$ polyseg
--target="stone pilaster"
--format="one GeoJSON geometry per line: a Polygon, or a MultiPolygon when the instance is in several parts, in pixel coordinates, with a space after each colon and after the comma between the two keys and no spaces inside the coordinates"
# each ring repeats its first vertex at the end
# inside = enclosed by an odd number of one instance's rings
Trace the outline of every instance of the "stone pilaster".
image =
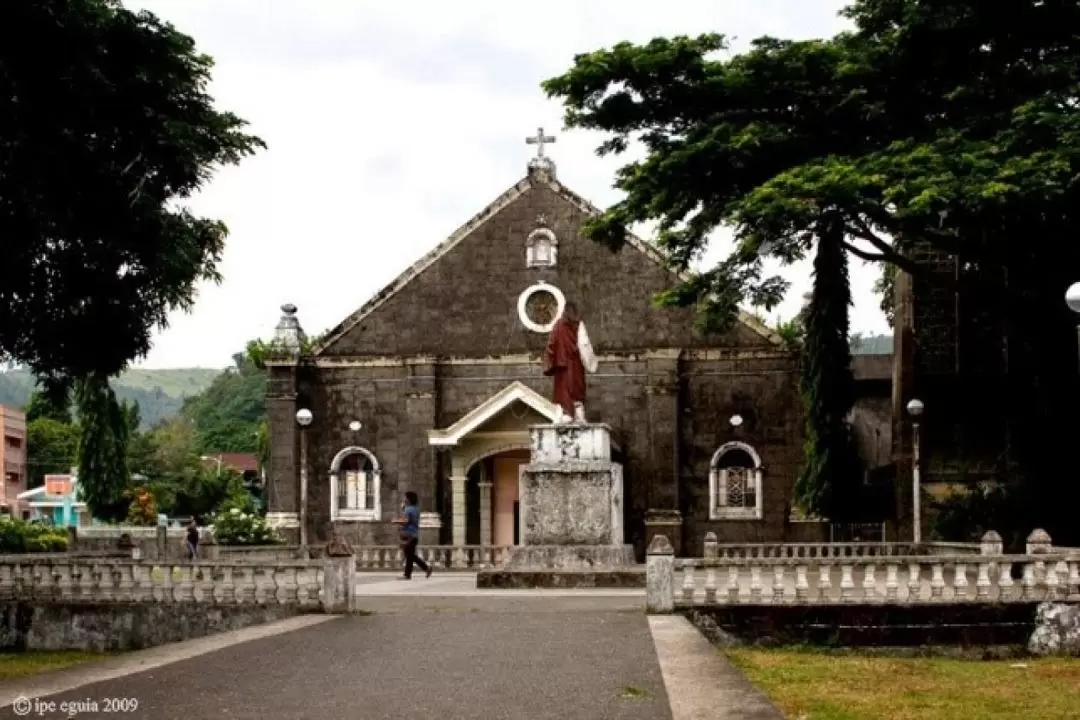
{"type": "Polygon", "coordinates": [[[295,367],[278,365],[269,367],[269,381],[266,402],[270,448],[269,464],[267,481],[268,513],[276,517],[295,516],[299,510],[299,430],[295,419],[297,394],[295,367]]]}
{"type": "Polygon", "coordinates": [[[492,533],[492,491],[493,483],[489,480],[485,480],[479,483],[480,521],[480,539],[481,545],[491,545],[493,540],[492,533]]]}
{"type": "Polygon", "coordinates": [[[455,475],[450,478],[452,489],[452,505],[451,514],[453,545],[457,546],[466,545],[466,489],[467,476],[463,475],[455,475]]]}
{"type": "Polygon", "coordinates": [[[658,355],[647,359],[647,375],[646,395],[649,430],[649,449],[647,478],[650,486],[648,507],[666,510],[680,510],[679,478],[680,474],[679,450],[680,424],[679,401],[679,356],[673,353],[669,356],[658,355]]]}
{"type": "Polygon", "coordinates": [[[407,485],[418,495],[421,507],[436,510],[437,481],[435,451],[428,442],[428,432],[437,426],[437,404],[438,396],[437,365],[433,362],[409,366],[408,388],[405,397],[405,412],[410,430],[402,449],[408,457],[407,468],[407,485]]]}

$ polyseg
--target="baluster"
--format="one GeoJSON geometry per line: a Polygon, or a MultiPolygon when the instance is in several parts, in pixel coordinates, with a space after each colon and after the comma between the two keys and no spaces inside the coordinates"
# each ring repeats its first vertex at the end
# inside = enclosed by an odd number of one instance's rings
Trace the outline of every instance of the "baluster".
{"type": "Polygon", "coordinates": [[[728,602],[732,604],[738,603],[739,599],[739,574],[740,570],[738,565],[731,565],[728,569],[728,581],[727,588],[728,602]]]}
{"type": "Polygon", "coordinates": [[[60,600],[70,600],[72,593],[70,572],[72,567],[66,564],[61,566],[53,565],[52,569],[56,598],[60,600]]]}
{"type": "Polygon", "coordinates": [[[898,573],[899,566],[894,562],[890,562],[886,567],[886,599],[891,602],[897,601],[898,597],[899,582],[898,573]]]}
{"type": "Polygon", "coordinates": [[[967,573],[966,564],[957,562],[954,566],[954,599],[958,601],[963,601],[967,599],[968,590],[969,584],[967,578],[967,573]]]}
{"type": "Polygon", "coordinates": [[[845,563],[841,565],[841,581],[840,585],[842,602],[848,602],[853,601],[855,584],[853,578],[853,566],[849,563],[845,563]]]}
{"type": "Polygon", "coordinates": [[[465,549],[459,546],[452,549],[452,566],[456,569],[463,569],[467,567],[466,562],[465,549]]]}
{"type": "Polygon", "coordinates": [[[1036,599],[1036,589],[1037,585],[1036,574],[1036,563],[1028,562],[1024,565],[1022,580],[1022,595],[1025,600],[1032,600],[1036,599]]]}
{"type": "Polygon", "coordinates": [[[215,601],[220,604],[232,605],[236,603],[236,587],[234,577],[234,566],[229,565],[221,568],[220,578],[216,584],[215,591],[215,601]]]}
{"type": "Polygon", "coordinates": [[[270,581],[267,577],[266,569],[261,567],[254,567],[252,570],[252,580],[254,584],[254,593],[253,600],[255,604],[262,605],[267,604],[268,594],[268,588],[267,586],[270,581]]]}
{"type": "Polygon", "coordinates": [[[868,601],[875,601],[877,596],[876,587],[876,568],[874,563],[869,563],[864,568],[864,575],[862,585],[864,599],[868,601]]]}
{"type": "Polygon", "coordinates": [[[785,584],[786,566],[777,564],[774,568],[773,597],[772,602],[775,604],[781,604],[784,602],[786,589],[785,584]]]}
{"type": "Polygon", "coordinates": [[[976,597],[979,601],[989,601],[991,584],[990,575],[990,563],[977,563],[976,597]]]}
{"type": "Polygon", "coordinates": [[[760,565],[755,564],[751,566],[751,583],[750,588],[751,602],[760,604],[763,590],[760,565]]]}
{"type": "Polygon", "coordinates": [[[104,578],[105,572],[103,566],[99,563],[94,563],[90,569],[90,577],[92,578],[90,595],[96,600],[103,601],[109,601],[111,593],[104,578]]]}
{"type": "Polygon", "coordinates": [[[931,600],[942,600],[944,596],[945,581],[944,580],[944,567],[942,563],[935,563],[932,565],[931,596],[931,600]]]}
{"type": "Polygon", "coordinates": [[[1058,592],[1061,599],[1067,598],[1070,593],[1069,582],[1069,564],[1064,560],[1060,560],[1056,566],[1056,571],[1058,579],[1058,592]]]}
{"type": "Polygon", "coordinates": [[[126,582],[127,570],[128,566],[116,564],[111,567],[112,593],[115,600],[128,602],[131,600],[130,593],[130,583],[126,582]]]}
{"type": "Polygon", "coordinates": [[[4,564],[0,566],[0,599],[12,599],[14,595],[13,570],[11,565],[4,564]]]}
{"type": "Polygon", "coordinates": [[[708,605],[712,605],[716,603],[716,594],[717,590],[716,583],[716,574],[714,566],[710,566],[706,569],[705,586],[705,603],[708,605]]]}
{"type": "Polygon", "coordinates": [[[693,567],[687,563],[686,567],[683,568],[683,600],[689,603],[693,604],[693,567]]]}
{"type": "Polygon", "coordinates": [[[908,563],[908,592],[907,601],[910,603],[919,601],[921,597],[921,565],[914,562],[908,563]]]}
{"type": "Polygon", "coordinates": [[[1061,585],[1058,576],[1058,572],[1056,563],[1050,562],[1046,567],[1046,600],[1053,600],[1058,599],[1060,595],[1061,585]]]}
{"type": "Polygon", "coordinates": [[[253,602],[254,587],[251,578],[252,571],[249,567],[241,566],[235,566],[233,574],[236,585],[235,602],[241,605],[253,602]]]}
{"type": "Polygon", "coordinates": [[[1010,562],[1002,562],[999,567],[998,583],[999,589],[998,602],[1008,602],[1013,600],[1015,595],[1015,586],[1012,576],[1012,570],[1013,564],[1010,562]]]}
{"type": "Polygon", "coordinates": [[[819,568],[818,594],[821,602],[830,602],[832,599],[832,583],[831,579],[832,575],[832,565],[824,562],[819,568]]]}
{"type": "Polygon", "coordinates": [[[1073,560],[1068,563],[1069,568],[1068,581],[1068,593],[1071,599],[1080,599],[1080,584],[1080,561],[1073,560]]]}
{"type": "Polygon", "coordinates": [[[160,603],[165,602],[168,594],[171,601],[171,595],[166,593],[164,585],[168,574],[158,565],[151,565],[148,574],[148,580],[150,584],[150,592],[153,601],[160,603]]]}
{"type": "Polygon", "coordinates": [[[809,595],[809,589],[807,573],[807,566],[801,562],[796,568],[796,576],[795,593],[796,601],[801,602],[807,602],[809,595]]]}
{"type": "Polygon", "coordinates": [[[47,567],[41,564],[35,564],[33,567],[33,580],[30,597],[34,600],[40,601],[45,600],[49,597],[51,582],[47,567]]]}

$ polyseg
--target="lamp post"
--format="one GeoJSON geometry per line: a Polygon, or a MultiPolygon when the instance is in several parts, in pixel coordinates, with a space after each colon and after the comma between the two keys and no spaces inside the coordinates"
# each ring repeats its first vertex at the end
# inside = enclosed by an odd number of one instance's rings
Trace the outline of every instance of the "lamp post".
{"type": "MultiPolygon", "coordinates": [[[[1071,285],[1067,290],[1065,296],[1065,300],[1068,307],[1074,313],[1080,314],[1080,281],[1071,285]]],[[[1078,339],[1078,357],[1080,357],[1080,323],[1077,327],[1078,339]]]]}
{"type": "Polygon", "coordinates": [[[299,523],[300,527],[300,544],[305,555],[307,551],[307,515],[308,493],[308,469],[307,446],[307,429],[313,421],[313,415],[310,410],[303,408],[296,412],[296,420],[300,428],[300,513],[299,523]]]}
{"type": "Polygon", "coordinates": [[[913,497],[913,542],[917,544],[921,542],[921,519],[920,515],[921,495],[921,476],[919,418],[924,410],[924,404],[919,399],[911,399],[905,408],[912,417],[913,447],[912,489],[913,497]]]}

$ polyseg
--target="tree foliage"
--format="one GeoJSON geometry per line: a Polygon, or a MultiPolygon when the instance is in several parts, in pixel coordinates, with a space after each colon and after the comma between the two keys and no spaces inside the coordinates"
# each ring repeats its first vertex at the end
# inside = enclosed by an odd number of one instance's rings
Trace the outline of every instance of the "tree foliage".
{"type": "Polygon", "coordinates": [[[80,497],[87,505],[95,518],[118,521],[125,518],[130,504],[124,493],[128,490],[130,475],[126,459],[129,439],[137,426],[137,411],[119,403],[106,378],[98,375],[78,381],[75,387],[75,400],[79,419],[78,470],[80,497]]]}
{"type": "Polygon", "coordinates": [[[626,196],[585,229],[596,240],[617,247],[629,225],[657,220],[658,242],[676,269],[688,270],[720,225],[734,229],[734,252],[659,298],[662,302],[700,306],[707,327],[721,329],[733,323],[740,302],[774,306],[787,286],[780,278],[765,275],[763,263],[769,257],[788,263],[810,256],[823,214],[840,217],[847,253],[929,278],[922,254],[927,248],[951,255],[982,294],[1001,296],[1000,319],[1008,337],[1009,376],[998,390],[1011,425],[1007,453],[1023,468],[1022,496],[1012,499],[1016,523],[1039,523],[1063,538],[1077,532],[1065,509],[1080,499],[1080,488],[1061,482],[1056,458],[1044,448],[1066,446],[1078,429],[1069,388],[1076,388],[1075,331],[1061,298],[1080,262],[1077,215],[1080,168],[1080,5],[1062,0],[1011,0],[1004,5],[962,0],[858,0],[846,12],[856,29],[826,40],[792,41],[762,38],[734,57],[716,57],[727,46],[721,34],[661,39],[578,55],[568,73],[544,82],[545,91],[565,101],[567,125],[608,133],[599,153],[623,152],[633,138],[642,141],[647,156],[618,170],[616,185],[626,196]]]}
{"type": "Polygon", "coordinates": [[[181,416],[191,420],[196,430],[196,442],[198,451],[203,454],[222,452],[259,452],[259,432],[265,416],[266,375],[246,353],[239,353],[233,356],[234,366],[221,373],[206,390],[188,399],[185,403],[181,416]]]}
{"type": "Polygon", "coordinates": [[[805,464],[796,483],[796,502],[804,512],[838,522],[852,522],[859,519],[860,480],[858,463],[847,419],[856,399],[856,393],[849,342],[849,311],[851,297],[846,254],[841,243],[842,225],[839,221],[821,228],[814,261],[814,283],[810,301],[805,313],[805,335],[802,347],[801,390],[806,416],[806,443],[805,464]]]}
{"type": "Polygon", "coordinates": [[[213,61],[196,51],[194,40],[147,12],[128,12],[118,0],[28,0],[6,5],[0,35],[0,234],[4,237],[4,261],[0,265],[0,360],[16,360],[49,382],[116,375],[132,359],[148,352],[152,330],[165,326],[170,310],[190,308],[198,280],[216,280],[226,229],[219,221],[195,216],[178,204],[201,187],[220,164],[235,164],[264,144],[244,131],[245,122],[231,113],[216,110],[206,90],[213,61]]]}
{"type": "Polygon", "coordinates": [[[28,488],[34,488],[44,484],[44,476],[50,474],[68,474],[76,464],[79,436],[78,428],[74,424],[49,417],[38,417],[27,423],[27,440],[28,488]]]}

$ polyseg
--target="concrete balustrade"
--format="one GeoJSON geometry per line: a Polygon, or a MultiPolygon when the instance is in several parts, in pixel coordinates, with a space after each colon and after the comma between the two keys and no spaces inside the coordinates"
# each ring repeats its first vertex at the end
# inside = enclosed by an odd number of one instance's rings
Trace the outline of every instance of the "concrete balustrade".
{"type": "Polygon", "coordinates": [[[730,605],[855,604],[999,603],[1057,601],[1080,602],[1080,553],[1054,549],[1043,531],[1034,532],[1023,555],[1002,555],[1000,535],[989,532],[980,544],[951,544],[962,552],[946,552],[950,547],[927,548],[927,544],[755,545],[726,546],[716,544],[711,532],[706,539],[703,558],[675,558],[670,544],[664,536],[655,537],[647,553],[647,605],[650,612],[670,612],[678,608],[730,605]]]}
{"type": "Polygon", "coordinates": [[[272,563],[206,562],[171,563],[125,559],[93,559],[55,556],[8,556],[0,561],[0,601],[106,604],[121,603],[200,603],[215,606],[234,606],[248,604],[294,606],[298,608],[336,612],[348,609],[354,594],[354,566],[351,556],[343,563],[335,557],[325,561],[280,561],[272,563]]]}
{"type": "MultiPolygon", "coordinates": [[[[450,545],[438,545],[418,547],[418,556],[437,570],[477,570],[502,566],[508,559],[512,546],[450,545]]],[[[404,562],[404,554],[399,546],[359,546],[354,548],[357,569],[361,571],[385,571],[402,569],[404,562]]]]}

